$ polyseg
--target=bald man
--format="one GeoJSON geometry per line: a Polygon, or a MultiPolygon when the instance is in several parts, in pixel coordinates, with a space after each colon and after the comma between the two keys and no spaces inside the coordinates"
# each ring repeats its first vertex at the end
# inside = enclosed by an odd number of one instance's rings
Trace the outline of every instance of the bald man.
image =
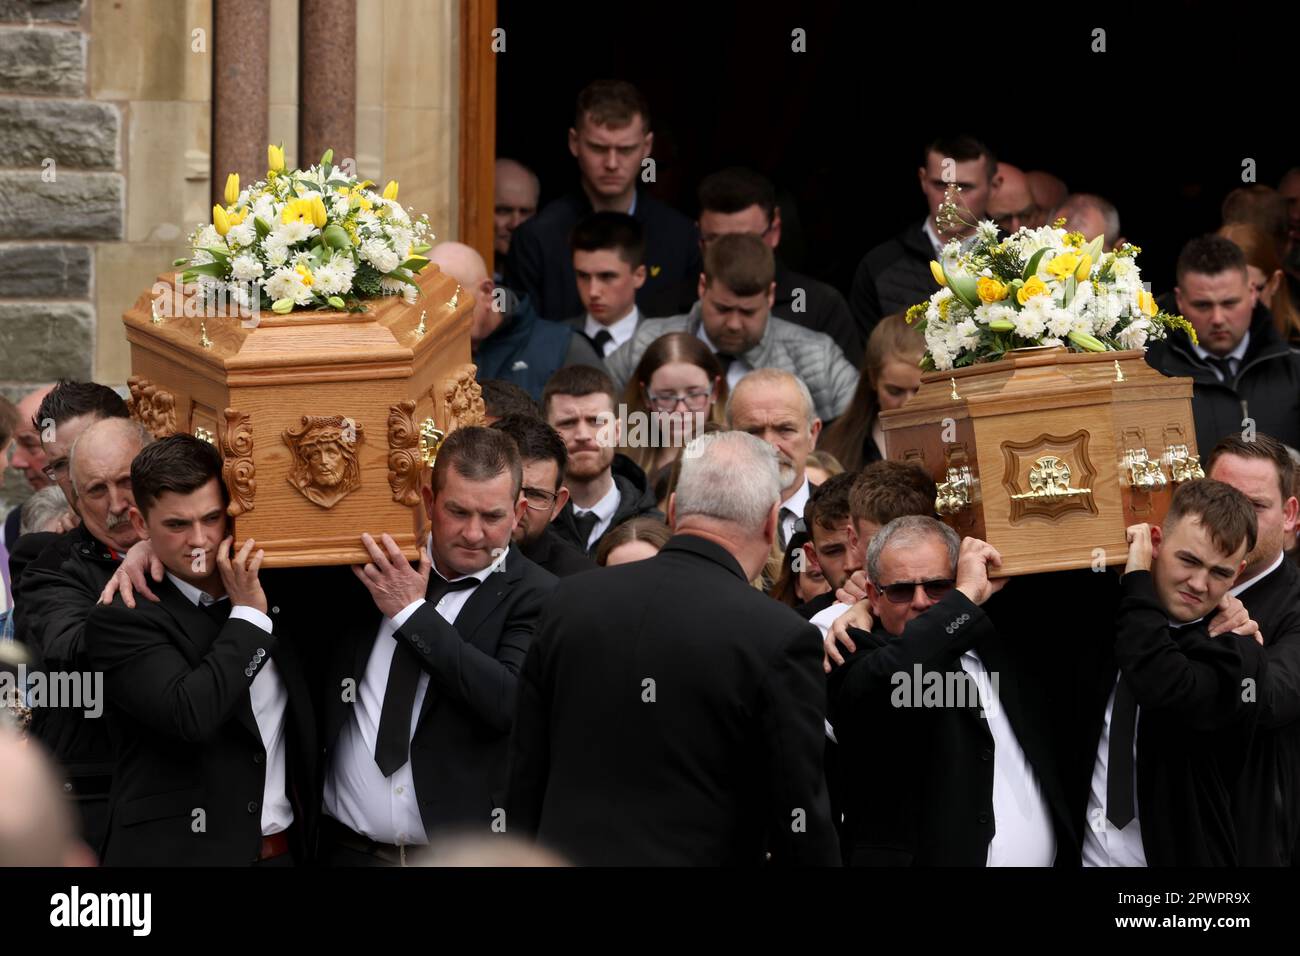
{"type": "Polygon", "coordinates": [[[22,739],[8,727],[0,725],[0,766],[5,769],[0,775],[0,867],[54,867],[95,865],[94,854],[75,836],[74,821],[50,763],[38,745],[22,739]]]}
{"type": "Polygon", "coordinates": [[[1043,171],[1032,171],[1026,174],[1026,179],[1035,204],[1039,211],[1039,221],[1030,223],[1032,228],[1048,224],[1047,215],[1064,202],[1069,193],[1066,184],[1053,174],[1043,171]]]}
{"type": "Polygon", "coordinates": [[[1094,194],[1079,193],[1070,195],[1051,215],[1050,222],[1064,217],[1066,230],[1080,232],[1089,241],[1100,235],[1103,239],[1103,251],[1111,252],[1120,238],[1120,219],[1116,207],[1107,200],[1094,194]]]}
{"type": "MultiPolygon", "coordinates": [[[[25,570],[15,587],[15,638],[26,645],[43,673],[89,673],[93,669],[85,646],[85,622],[128,549],[140,539],[128,516],[135,503],[130,478],[131,461],[152,438],[140,424],[130,419],[108,418],[92,422],[73,442],[69,458],[69,473],[83,521],[77,527],[55,539],[25,570]]],[[[65,773],[68,791],[81,810],[82,836],[92,847],[98,848],[106,831],[108,799],[113,767],[113,752],[105,720],[91,708],[33,708],[31,733],[46,746],[65,773]]]]}
{"type": "Polygon", "coordinates": [[[993,219],[1004,234],[1013,234],[1022,227],[1031,226],[1041,218],[1041,213],[1036,204],[1024,172],[1011,164],[999,162],[990,193],[987,208],[989,218],[993,219]]]}
{"type": "Polygon", "coordinates": [[[542,320],[526,296],[518,297],[495,285],[482,258],[476,250],[459,242],[442,242],[429,252],[430,261],[475,296],[471,322],[471,347],[479,381],[494,379],[507,381],[520,386],[539,402],[547,379],[561,367],[578,364],[604,369],[604,365],[589,341],[567,324],[542,320]]]}
{"type": "Polygon", "coordinates": [[[495,165],[494,226],[494,255],[495,265],[494,278],[498,283],[503,281],[506,259],[514,232],[521,224],[536,214],[541,186],[534,172],[514,159],[498,158],[495,165]]]}

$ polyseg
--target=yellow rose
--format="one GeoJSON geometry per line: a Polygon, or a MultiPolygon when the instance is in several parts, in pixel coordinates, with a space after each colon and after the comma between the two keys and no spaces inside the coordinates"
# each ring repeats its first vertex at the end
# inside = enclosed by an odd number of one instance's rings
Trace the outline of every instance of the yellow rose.
{"type": "Polygon", "coordinates": [[[1049,260],[1046,267],[1049,274],[1059,281],[1063,281],[1077,270],[1080,257],[1074,253],[1064,253],[1049,260]]]}
{"type": "Polygon", "coordinates": [[[1031,276],[1017,292],[1017,301],[1022,305],[1026,304],[1030,298],[1047,293],[1046,284],[1036,276],[1031,276]]]}
{"type": "Polygon", "coordinates": [[[931,260],[930,264],[930,268],[932,275],[937,283],[942,287],[947,287],[947,281],[942,268],[937,261],[931,260]]]}
{"type": "Polygon", "coordinates": [[[988,277],[980,277],[977,282],[977,292],[981,301],[985,303],[992,303],[1006,298],[1008,290],[1006,285],[995,279],[988,277]]]}
{"type": "Polygon", "coordinates": [[[1138,305],[1140,310],[1147,316],[1152,317],[1157,314],[1158,308],[1153,296],[1147,290],[1139,290],[1137,294],[1138,305]]]}

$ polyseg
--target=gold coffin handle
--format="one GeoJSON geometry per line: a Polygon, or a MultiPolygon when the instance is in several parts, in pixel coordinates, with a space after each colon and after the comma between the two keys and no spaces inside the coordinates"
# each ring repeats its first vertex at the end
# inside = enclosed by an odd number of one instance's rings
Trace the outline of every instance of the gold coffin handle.
{"type": "Polygon", "coordinates": [[[437,454],[446,437],[446,433],[436,427],[435,419],[427,418],[421,423],[419,435],[419,448],[421,459],[427,467],[432,467],[436,459],[437,454]]]}
{"type": "Polygon", "coordinates": [[[1067,464],[1054,455],[1037,458],[1029,473],[1030,491],[1012,495],[1011,500],[1053,500],[1092,493],[1090,488],[1073,488],[1069,486],[1071,472],[1067,464]]]}
{"type": "Polygon", "coordinates": [[[938,484],[935,502],[935,512],[942,515],[952,515],[970,505],[972,478],[969,466],[964,465],[959,467],[947,467],[946,480],[938,484]]]}
{"type": "Polygon", "coordinates": [[[1126,449],[1125,458],[1129,473],[1129,482],[1132,487],[1140,491],[1148,493],[1161,490],[1166,487],[1168,481],[1162,469],[1159,461],[1152,461],[1144,447],[1126,449]]]}
{"type": "Polygon", "coordinates": [[[1186,444],[1177,444],[1168,446],[1167,453],[1169,463],[1171,480],[1176,483],[1204,478],[1205,474],[1198,455],[1192,455],[1186,444]]]}

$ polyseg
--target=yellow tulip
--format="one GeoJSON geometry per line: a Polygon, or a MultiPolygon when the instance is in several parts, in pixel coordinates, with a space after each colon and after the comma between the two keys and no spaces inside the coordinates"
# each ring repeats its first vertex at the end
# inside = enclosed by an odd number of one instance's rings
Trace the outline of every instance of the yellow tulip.
{"type": "Polygon", "coordinates": [[[398,182],[394,180],[388,182],[383,191],[382,195],[385,200],[394,201],[397,199],[399,188],[398,182]]]}
{"type": "Polygon", "coordinates": [[[932,275],[937,283],[942,287],[947,287],[947,281],[942,268],[937,261],[931,260],[930,264],[930,268],[932,275]]]}
{"type": "Polygon", "coordinates": [[[232,227],[242,224],[249,214],[249,209],[246,207],[236,212],[231,212],[227,213],[229,224],[232,227]]]}
{"type": "Polygon", "coordinates": [[[1146,316],[1154,316],[1158,313],[1158,308],[1154,299],[1150,292],[1143,289],[1138,291],[1137,296],[1139,308],[1146,316]]]}
{"type": "Polygon", "coordinates": [[[988,277],[980,277],[977,282],[977,294],[982,302],[989,303],[1000,301],[1007,296],[1008,290],[1006,285],[995,279],[988,277]]]}
{"type": "Polygon", "coordinates": [[[1076,281],[1083,282],[1088,279],[1092,265],[1092,260],[1091,256],[1085,253],[1081,258],[1077,269],[1075,272],[1076,281]]]}
{"type": "Polygon", "coordinates": [[[224,198],[227,205],[233,205],[237,202],[240,191],[240,178],[238,172],[229,174],[225,185],[224,198]]]}
{"type": "Polygon", "coordinates": [[[285,165],[284,156],[284,151],[282,146],[268,145],[268,163],[269,171],[276,172],[283,171],[285,165]]]}
{"type": "Polygon", "coordinates": [[[228,232],[231,225],[226,211],[219,205],[214,205],[213,210],[213,223],[219,235],[224,237],[228,232]]]}
{"type": "Polygon", "coordinates": [[[1041,279],[1036,276],[1031,276],[1017,292],[1017,301],[1022,305],[1026,304],[1029,299],[1047,292],[1046,284],[1041,279]]]}
{"type": "Polygon", "coordinates": [[[327,213],[321,197],[317,196],[312,198],[310,202],[311,208],[311,216],[313,224],[318,228],[323,228],[327,221],[327,213]]]}

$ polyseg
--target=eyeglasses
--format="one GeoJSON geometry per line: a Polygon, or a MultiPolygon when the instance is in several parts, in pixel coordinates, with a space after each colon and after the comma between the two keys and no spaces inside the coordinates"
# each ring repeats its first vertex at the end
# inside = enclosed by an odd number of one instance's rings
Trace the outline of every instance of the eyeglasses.
{"type": "Polygon", "coordinates": [[[904,604],[912,601],[917,587],[923,588],[927,597],[933,600],[937,600],[941,598],[952,589],[955,583],[954,579],[936,579],[920,582],[898,582],[893,584],[878,586],[881,592],[892,604],[904,604]]]}
{"type": "Polygon", "coordinates": [[[69,462],[65,459],[46,466],[40,470],[49,480],[57,482],[62,477],[67,474],[68,470],[69,462]]]}
{"type": "Polygon", "coordinates": [[[525,486],[521,489],[524,494],[527,506],[533,510],[544,511],[551,509],[558,496],[556,493],[537,488],[525,486]]]}
{"type": "Polygon", "coordinates": [[[713,395],[712,388],[702,389],[691,389],[684,393],[646,391],[647,400],[653,409],[662,412],[673,412],[679,403],[684,404],[688,411],[703,411],[709,405],[713,395]]]}

